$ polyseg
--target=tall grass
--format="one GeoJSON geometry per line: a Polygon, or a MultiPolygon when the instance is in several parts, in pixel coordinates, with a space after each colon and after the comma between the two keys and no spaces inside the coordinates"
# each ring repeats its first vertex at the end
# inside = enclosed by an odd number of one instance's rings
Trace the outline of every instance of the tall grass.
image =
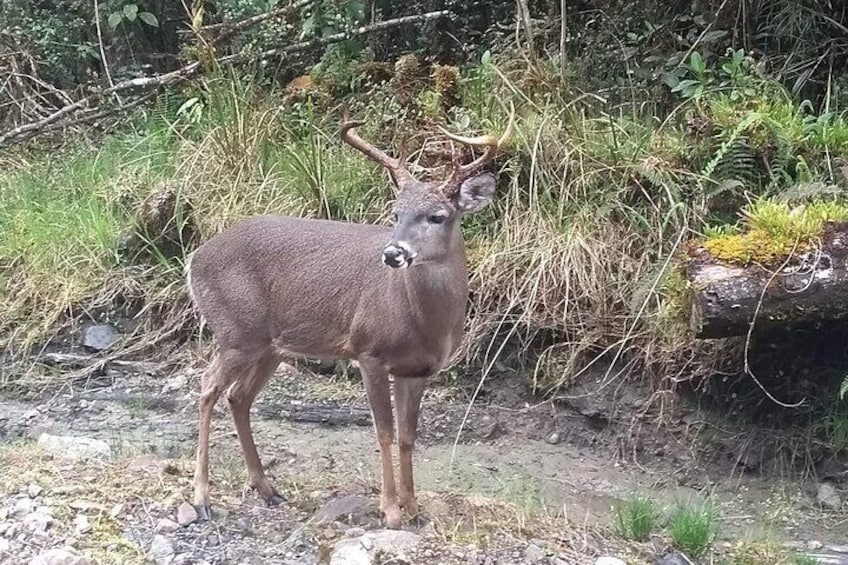
{"type": "MultiPolygon", "coordinates": [[[[456,107],[446,111],[432,104],[431,87],[403,102],[392,90],[392,82],[372,86],[348,99],[355,115],[364,120],[363,135],[390,151],[407,138],[415,159],[432,166],[431,149],[440,147],[435,122],[466,133],[504,130],[509,103],[519,109],[514,135],[495,163],[501,179],[497,201],[489,210],[465,222],[474,295],[465,360],[491,359],[495,352],[510,351],[520,363],[535,368],[530,379],[538,390],[551,391],[567,386],[598,359],[617,360],[630,369],[691,364],[694,345],[685,332],[684,284],[671,263],[685,241],[715,218],[727,217],[727,205],[745,194],[786,191],[800,182],[831,181],[829,159],[846,156],[843,117],[807,118],[774,83],[761,92],[779,92],[764,102],[746,101],[730,104],[721,96],[686,103],[661,118],[639,110],[638,104],[610,108],[603,99],[574,91],[551,61],[529,66],[521,60],[503,57],[463,70],[456,107]]],[[[178,260],[142,265],[129,263],[116,253],[120,234],[133,227],[134,213],[160,180],[168,179],[192,210],[191,220],[202,240],[250,214],[277,213],[383,223],[392,194],[383,171],[338,140],[339,107],[325,97],[292,97],[262,89],[248,78],[231,74],[209,77],[175,94],[138,120],[136,133],[117,133],[100,148],[78,147],[64,155],[12,163],[0,176],[1,345],[43,343],[59,320],[73,319],[96,299],[129,293],[143,302],[147,312],[158,312],[184,295],[178,260]]]]}

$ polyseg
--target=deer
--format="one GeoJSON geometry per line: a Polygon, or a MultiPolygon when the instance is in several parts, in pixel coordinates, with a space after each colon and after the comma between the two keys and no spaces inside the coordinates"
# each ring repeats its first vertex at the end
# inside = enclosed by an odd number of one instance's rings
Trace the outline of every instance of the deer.
{"type": "Polygon", "coordinates": [[[352,120],[345,106],[340,130],[341,140],[384,168],[393,184],[392,226],[314,218],[264,215],[247,218],[211,237],[191,254],[186,266],[188,291],[202,324],[211,330],[217,347],[212,361],[201,377],[193,502],[201,521],[212,520],[209,487],[209,441],[213,408],[222,394],[226,396],[248,474],[249,484],[270,507],[285,501],[266,475],[252,434],[250,410],[255,399],[282,362],[289,365],[299,358],[328,361],[344,359],[359,367],[372,417],[381,463],[380,512],[388,529],[400,529],[403,512],[412,518],[418,513],[413,474],[413,457],[421,402],[427,380],[440,372],[458,349],[463,336],[469,285],[465,244],[461,230],[461,217],[484,210],[496,193],[496,176],[482,170],[491,163],[513,129],[514,108],[502,136],[463,137],[438,128],[452,141],[483,152],[465,165],[452,150],[451,172],[440,180],[420,181],[408,170],[404,143],[395,159],[360,137],[356,129],[365,122],[352,120]],[[398,482],[394,474],[392,448],[395,438],[391,385],[397,416],[398,482]]]}

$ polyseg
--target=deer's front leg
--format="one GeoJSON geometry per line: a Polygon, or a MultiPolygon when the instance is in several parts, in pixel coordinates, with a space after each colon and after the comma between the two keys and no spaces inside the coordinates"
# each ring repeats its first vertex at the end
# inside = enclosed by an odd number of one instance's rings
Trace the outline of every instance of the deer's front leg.
{"type": "Polygon", "coordinates": [[[388,374],[379,363],[360,360],[360,366],[371,410],[380,451],[382,480],[381,499],[380,507],[385,516],[387,528],[396,529],[400,528],[401,516],[393,470],[392,451],[392,445],[394,438],[394,422],[393,418],[388,374]]]}
{"type": "Polygon", "coordinates": [[[399,488],[399,503],[410,516],[416,515],[418,511],[418,505],[415,497],[413,471],[413,454],[416,438],[421,399],[428,379],[420,377],[410,377],[400,378],[396,377],[394,381],[395,395],[398,423],[399,466],[400,473],[399,488]]]}

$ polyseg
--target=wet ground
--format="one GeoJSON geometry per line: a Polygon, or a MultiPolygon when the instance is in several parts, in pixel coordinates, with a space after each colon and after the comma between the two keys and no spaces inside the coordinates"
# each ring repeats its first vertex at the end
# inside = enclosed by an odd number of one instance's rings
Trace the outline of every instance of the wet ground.
{"type": "MultiPolygon", "coordinates": [[[[139,562],[161,550],[163,563],[324,563],[346,541],[381,532],[380,518],[375,509],[379,484],[378,455],[361,385],[353,378],[282,372],[256,402],[254,433],[269,474],[290,503],[269,509],[243,485],[246,477],[226,403],[219,403],[213,425],[211,470],[213,506],[217,513],[213,522],[178,525],[180,504],[190,499],[199,369],[179,369],[149,374],[120,370],[97,380],[0,401],[0,442],[6,444],[4,460],[10,467],[0,485],[0,498],[9,509],[6,523],[15,523],[12,510],[22,497],[49,509],[52,521],[40,537],[31,539],[24,523],[0,535],[11,541],[0,552],[12,563],[23,562],[47,548],[69,546],[104,561],[139,562]],[[113,454],[109,461],[65,463],[25,444],[43,433],[105,439],[113,454]],[[81,515],[94,525],[86,533],[73,530],[81,515]],[[74,508],[74,502],[98,505],[95,510],[74,508]]],[[[816,552],[848,543],[848,517],[816,503],[816,485],[729,472],[726,462],[700,460],[684,436],[644,430],[637,449],[620,440],[633,430],[618,422],[598,417],[598,409],[565,408],[531,398],[515,380],[494,381],[470,412],[458,442],[455,437],[468,407],[465,387],[434,383],[426,396],[415,466],[423,513],[403,528],[420,536],[408,547],[390,548],[396,563],[593,563],[598,556],[612,555],[647,564],[668,545],[661,537],[639,546],[615,540],[609,531],[610,513],[616,502],[637,491],[666,504],[710,495],[720,502],[722,526],[719,550],[741,539],[764,537],[816,552]]]]}

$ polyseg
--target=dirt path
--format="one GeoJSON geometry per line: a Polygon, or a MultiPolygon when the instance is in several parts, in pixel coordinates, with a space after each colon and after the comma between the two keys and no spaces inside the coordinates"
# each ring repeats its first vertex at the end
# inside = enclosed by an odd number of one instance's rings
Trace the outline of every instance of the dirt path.
{"type": "MultiPolygon", "coordinates": [[[[426,399],[415,468],[425,516],[406,528],[424,536],[415,550],[428,557],[422,562],[454,563],[593,562],[597,556],[609,553],[647,560],[656,548],[635,547],[609,540],[605,532],[614,503],[633,492],[643,492],[666,504],[711,492],[721,503],[724,545],[743,537],[769,536],[804,547],[846,543],[848,528],[837,516],[824,514],[799,484],[714,475],[719,467],[692,459],[685,449],[658,438],[644,465],[625,460],[615,446],[616,430],[589,417],[544,407],[524,408],[518,391],[509,406],[478,405],[472,412],[460,442],[454,450],[454,438],[466,407],[458,388],[433,387],[426,399]]],[[[369,422],[359,416],[346,426],[291,421],[293,411],[306,405],[367,407],[360,385],[352,381],[282,375],[258,400],[254,420],[255,436],[269,472],[291,504],[284,508],[267,509],[244,487],[245,474],[233,428],[223,401],[214,418],[212,456],[213,504],[220,515],[210,524],[195,524],[159,535],[179,562],[242,563],[262,562],[314,563],[344,536],[379,528],[379,517],[372,506],[379,481],[377,448],[369,422]],[[315,524],[314,514],[338,499],[353,505],[352,516],[335,516],[324,524],[315,524]]],[[[139,491],[130,496],[111,487],[98,496],[125,508],[113,518],[114,551],[128,543],[122,562],[142,559],[163,519],[176,519],[175,509],[189,496],[195,433],[197,373],[189,371],[165,377],[122,377],[105,386],[45,393],[28,401],[0,400],[0,442],[9,443],[47,433],[105,439],[122,466],[109,462],[102,472],[139,491]]],[[[6,477],[6,506],[11,507],[33,481],[50,490],[57,486],[32,470],[29,457],[54,466],[43,454],[26,452],[19,477],[6,477]]],[[[73,468],[85,475],[85,466],[73,468]]]]}

